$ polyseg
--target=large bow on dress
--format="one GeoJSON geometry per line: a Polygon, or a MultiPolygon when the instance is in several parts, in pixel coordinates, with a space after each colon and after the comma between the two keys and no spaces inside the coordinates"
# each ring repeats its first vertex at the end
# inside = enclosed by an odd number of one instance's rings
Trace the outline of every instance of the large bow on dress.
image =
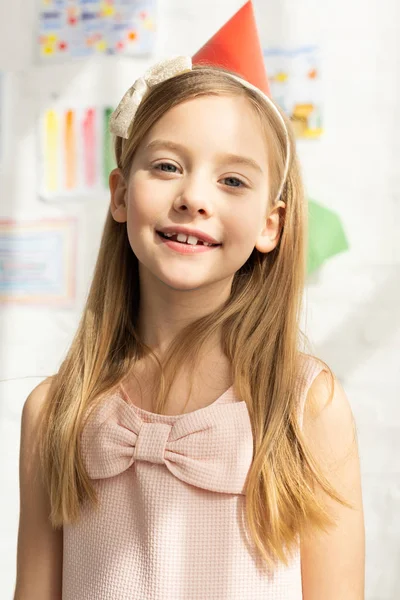
{"type": "Polygon", "coordinates": [[[144,411],[127,403],[123,398],[116,394],[107,398],[106,403],[95,409],[84,427],[81,438],[83,459],[89,475],[92,479],[100,479],[112,477],[122,473],[139,460],[164,465],[176,477],[186,483],[208,490],[225,493],[244,494],[244,485],[253,456],[253,442],[250,419],[245,402],[239,401],[219,404],[215,403],[201,409],[178,416],[158,415],[144,411]]]}

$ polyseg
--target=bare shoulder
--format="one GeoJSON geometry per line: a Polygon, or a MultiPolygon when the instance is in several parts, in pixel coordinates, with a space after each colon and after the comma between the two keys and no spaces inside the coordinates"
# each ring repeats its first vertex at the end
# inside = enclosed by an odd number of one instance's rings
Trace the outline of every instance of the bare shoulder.
{"type": "Polygon", "coordinates": [[[50,501],[44,485],[39,457],[38,436],[38,427],[40,423],[40,417],[52,383],[52,377],[44,381],[34,388],[25,401],[22,412],[21,423],[19,469],[20,508],[17,551],[17,574],[14,600],[36,599],[47,600],[55,600],[61,597],[62,541],[62,529],[54,530],[49,520],[50,510],[50,501]]]}
{"type": "Polygon", "coordinates": [[[53,381],[53,377],[49,377],[37,385],[30,393],[24,403],[22,414],[22,424],[28,426],[36,427],[42,410],[43,408],[53,381]]]}
{"type": "Polygon", "coordinates": [[[23,406],[21,417],[20,450],[20,491],[23,492],[25,483],[29,481],[33,474],[36,478],[40,473],[40,466],[38,458],[39,452],[39,427],[43,408],[44,408],[52,382],[52,378],[48,378],[35,387],[26,399],[23,406]]]}
{"type": "MultiPolygon", "coordinates": [[[[347,440],[354,439],[356,432],[355,420],[349,399],[342,385],[336,376],[325,369],[323,369],[315,378],[309,388],[304,408],[304,434],[310,438],[315,438],[322,434],[330,433],[336,435],[340,430],[343,443],[345,433],[347,440]]],[[[340,450],[340,443],[336,449],[340,450]]]]}
{"type": "Polygon", "coordinates": [[[335,525],[329,531],[317,533],[302,539],[301,549],[303,592],[303,600],[317,600],[321,598],[328,600],[362,600],[364,596],[364,577],[365,539],[360,466],[356,425],[349,399],[343,387],[335,375],[331,375],[326,369],[317,375],[309,389],[304,410],[303,433],[309,448],[325,476],[338,493],[352,508],[347,507],[328,497],[323,490],[317,488],[316,492],[335,521],[335,525]],[[329,573],[329,577],[320,577],[320,573],[329,573]]]}

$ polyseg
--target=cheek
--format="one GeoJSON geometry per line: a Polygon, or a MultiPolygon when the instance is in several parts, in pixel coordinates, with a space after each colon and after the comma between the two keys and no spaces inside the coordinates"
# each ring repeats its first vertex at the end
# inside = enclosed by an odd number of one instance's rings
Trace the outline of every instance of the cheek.
{"type": "Polygon", "coordinates": [[[155,220],[155,216],[152,211],[153,205],[150,193],[147,186],[143,183],[135,183],[134,185],[130,185],[127,200],[127,232],[128,238],[132,251],[140,262],[144,263],[146,260],[146,253],[145,248],[151,235],[150,229],[155,220]]]}
{"type": "Polygon", "coordinates": [[[252,207],[246,206],[245,208],[233,209],[225,221],[225,227],[228,238],[231,238],[234,244],[249,247],[253,247],[260,230],[260,221],[257,209],[252,207]]]}
{"type": "Polygon", "coordinates": [[[131,183],[129,187],[128,200],[128,220],[135,229],[137,229],[139,225],[144,224],[150,220],[151,220],[156,208],[155,197],[154,191],[149,183],[149,182],[139,180],[131,183]]]}

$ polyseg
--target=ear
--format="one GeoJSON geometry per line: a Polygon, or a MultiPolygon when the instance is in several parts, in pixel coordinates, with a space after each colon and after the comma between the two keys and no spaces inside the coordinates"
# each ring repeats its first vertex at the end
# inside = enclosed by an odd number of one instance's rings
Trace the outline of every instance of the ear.
{"type": "Polygon", "coordinates": [[[286,206],[283,201],[278,201],[273,208],[267,217],[263,228],[256,241],[255,248],[263,253],[267,253],[273,250],[278,244],[284,220],[286,206]]]}
{"type": "Polygon", "coordinates": [[[117,168],[112,170],[109,177],[109,185],[111,196],[110,209],[114,220],[120,223],[123,223],[127,221],[127,209],[126,205],[127,189],[125,179],[120,169],[117,168]]]}

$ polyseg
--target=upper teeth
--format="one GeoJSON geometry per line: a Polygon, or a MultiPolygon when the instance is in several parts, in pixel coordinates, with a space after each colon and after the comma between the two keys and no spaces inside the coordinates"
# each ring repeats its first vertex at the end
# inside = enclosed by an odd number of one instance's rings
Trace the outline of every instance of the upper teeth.
{"type": "Polygon", "coordinates": [[[184,242],[192,245],[196,245],[198,241],[201,241],[204,245],[211,246],[212,244],[199,239],[193,236],[187,236],[186,234],[180,233],[177,234],[173,233],[163,233],[163,235],[167,237],[171,237],[175,235],[177,236],[177,241],[182,242],[184,242]]]}

